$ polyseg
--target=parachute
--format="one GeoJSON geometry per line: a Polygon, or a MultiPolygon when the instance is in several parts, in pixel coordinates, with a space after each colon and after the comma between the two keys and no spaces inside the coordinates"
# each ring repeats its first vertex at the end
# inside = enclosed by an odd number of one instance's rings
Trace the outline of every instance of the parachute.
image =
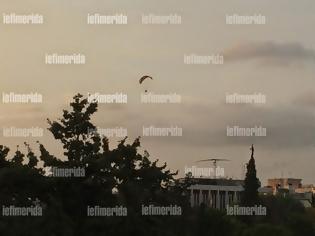
{"type": "Polygon", "coordinates": [[[139,81],[140,84],[142,84],[144,80],[148,79],[149,77],[152,81],[154,79],[150,76],[146,75],[144,76],[142,76],[139,81]]]}

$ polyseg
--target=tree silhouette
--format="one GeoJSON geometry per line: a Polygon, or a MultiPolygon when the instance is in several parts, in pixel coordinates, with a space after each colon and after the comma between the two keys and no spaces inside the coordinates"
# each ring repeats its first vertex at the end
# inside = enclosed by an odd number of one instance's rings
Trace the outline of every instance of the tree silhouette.
{"type": "Polygon", "coordinates": [[[50,154],[42,144],[40,144],[40,158],[43,162],[45,167],[76,168],[85,168],[85,175],[81,178],[60,179],[54,178],[51,182],[54,190],[53,195],[58,195],[58,199],[64,208],[65,213],[73,218],[78,230],[91,222],[90,218],[86,219],[86,207],[98,205],[101,206],[109,206],[122,205],[128,207],[128,218],[123,221],[115,219],[103,219],[103,223],[110,222],[113,229],[115,224],[125,224],[129,227],[119,227],[120,230],[133,229],[136,233],[142,230],[140,226],[145,219],[140,215],[141,211],[141,204],[176,204],[187,203],[185,195],[179,189],[176,184],[173,176],[177,174],[166,169],[166,163],[162,166],[158,166],[158,160],[151,162],[147,151],[144,156],[137,152],[141,145],[139,137],[131,144],[126,144],[127,137],[120,141],[117,147],[112,150],[109,149],[109,143],[107,137],[101,137],[95,129],[95,125],[91,123],[91,117],[97,110],[97,103],[89,103],[87,99],[79,94],[74,97],[74,101],[70,105],[72,110],[68,111],[64,110],[62,119],[55,121],[48,120],[50,130],[54,137],[62,143],[66,160],[62,161],[50,154]]]}
{"type": "Polygon", "coordinates": [[[260,184],[259,180],[256,175],[256,168],[254,156],[254,147],[252,144],[251,149],[251,157],[247,165],[247,171],[245,179],[243,197],[242,201],[243,205],[248,206],[252,206],[259,203],[258,189],[260,186],[260,184]]]}
{"type": "Polygon", "coordinates": [[[20,152],[18,148],[20,147],[18,146],[17,145],[17,149],[13,158],[12,157],[12,162],[17,164],[18,165],[22,165],[22,163],[24,159],[25,155],[21,152],[20,152]]]}
{"type": "MultiPolygon", "coordinates": [[[[246,225],[236,217],[226,216],[225,212],[203,206],[191,208],[189,204],[189,192],[188,188],[193,182],[189,176],[183,179],[175,179],[177,172],[172,172],[167,169],[166,163],[159,165],[157,160],[152,161],[149,152],[140,153],[141,144],[139,137],[129,144],[126,137],[121,140],[115,148],[110,149],[108,137],[101,137],[91,120],[98,108],[97,103],[90,102],[78,93],[70,104],[70,110],[64,110],[62,118],[56,121],[48,120],[49,128],[54,138],[61,143],[64,153],[64,157],[57,157],[51,154],[42,143],[37,142],[39,146],[39,155],[37,156],[26,142],[26,155],[17,149],[12,158],[8,158],[9,148],[0,145],[0,202],[2,206],[41,206],[44,214],[40,217],[6,217],[0,214],[0,229],[1,235],[63,236],[82,235],[133,235],[172,236],[181,235],[192,236],[196,235],[229,236],[259,235],[287,235],[298,236],[301,231],[306,235],[314,236],[314,230],[315,214],[309,215],[292,200],[288,205],[286,201],[271,199],[264,199],[269,211],[275,215],[279,212],[286,212],[276,217],[258,218],[255,225],[246,225]],[[141,216],[141,206],[150,204],[159,206],[177,205],[182,207],[182,216],[141,216]],[[104,207],[125,206],[128,210],[128,217],[87,217],[87,206],[97,206],[104,207]],[[84,174],[80,176],[64,178],[55,176],[54,168],[63,169],[82,169],[84,174]],[[289,205],[293,212],[286,211],[289,205]],[[304,228],[300,231],[301,224],[304,228]]],[[[247,173],[245,181],[245,204],[250,205],[257,203],[259,182],[256,176],[254,149],[252,145],[252,155],[247,167],[247,173]]]]}

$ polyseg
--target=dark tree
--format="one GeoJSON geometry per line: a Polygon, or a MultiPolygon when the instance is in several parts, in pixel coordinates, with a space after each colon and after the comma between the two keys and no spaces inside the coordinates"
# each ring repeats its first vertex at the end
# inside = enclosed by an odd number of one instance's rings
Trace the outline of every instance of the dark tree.
{"type": "Polygon", "coordinates": [[[0,145],[0,168],[6,167],[8,165],[8,161],[6,159],[7,156],[10,150],[10,149],[2,145],[0,145]]]}
{"type": "MultiPolygon", "coordinates": [[[[268,211],[275,215],[278,211],[279,217],[259,218],[251,224],[245,224],[236,217],[226,216],[224,212],[202,206],[195,208],[191,208],[188,201],[189,195],[187,189],[192,183],[192,179],[188,175],[184,180],[173,178],[176,174],[167,169],[166,163],[159,165],[157,160],[151,161],[149,152],[140,153],[140,137],[128,144],[126,137],[118,143],[117,147],[110,149],[108,139],[99,135],[91,121],[92,116],[98,108],[96,103],[90,103],[79,94],[74,97],[70,111],[64,110],[62,118],[56,121],[48,121],[50,130],[56,140],[60,141],[64,152],[64,157],[55,157],[39,142],[39,156],[26,144],[27,151],[24,155],[20,150],[16,151],[13,158],[8,158],[9,149],[0,144],[0,203],[4,206],[31,206],[39,204],[43,209],[43,217],[7,217],[0,215],[0,229],[1,235],[13,236],[18,235],[76,236],[85,235],[137,235],[168,236],[183,235],[188,236],[201,235],[224,236],[285,235],[292,236],[308,235],[313,236],[315,217],[308,216],[305,212],[287,203],[275,204],[273,200],[269,203],[265,201],[268,211]],[[128,210],[128,217],[87,217],[87,206],[94,206],[107,207],[117,205],[126,206],[128,210]],[[163,206],[172,205],[182,206],[182,216],[141,216],[141,206],[150,204],[163,206]],[[79,177],[67,178],[48,176],[46,172],[52,167],[57,168],[85,168],[85,174],[79,177]]],[[[247,166],[243,204],[252,205],[258,202],[258,193],[259,181],[256,176],[256,171],[253,145],[251,158],[247,166]]]]}
{"type": "Polygon", "coordinates": [[[245,179],[243,196],[242,201],[243,205],[248,206],[252,206],[259,203],[258,189],[260,186],[260,182],[256,175],[256,168],[254,156],[254,148],[252,144],[251,149],[251,157],[247,165],[247,171],[245,179]]]}
{"type": "Polygon", "coordinates": [[[19,147],[18,145],[17,147],[17,151],[15,153],[14,157],[12,158],[12,162],[18,165],[22,165],[25,155],[18,149],[19,147]]]}
{"type": "Polygon", "coordinates": [[[131,144],[127,144],[127,137],[120,141],[117,147],[110,151],[108,138],[100,136],[91,120],[91,116],[98,110],[97,103],[90,102],[79,94],[74,97],[74,101],[70,104],[71,110],[64,110],[62,118],[57,121],[48,121],[53,136],[62,143],[66,160],[62,160],[53,156],[40,143],[40,158],[44,163],[44,167],[85,168],[85,175],[81,178],[53,178],[51,182],[52,194],[60,204],[64,213],[74,222],[76,233],[93,230],[115,235],[133,233],[137,234],[148,233],[148,229],[161,229],[163,221],[157,218],[146,228],[142,226],[148,224],[148,219],[141,216],[141,204],[165,205],[176,204],[187,204],[186,198],[179,184],[175,181],[173,176],[177,174],[166,169],[166,163],[159,167],[158,160],[151,162],[148,151],[143,155],[139,153],[140,143],[140,138],[136,138],[131,144]],[[128,207],[128,218],[97,218],[86,217],[86,207],[95,205],[102,206],[109,206],[122,205],[128,207]],[[92,227],[90,225],[97,225],[103,229],[92,227]]]}

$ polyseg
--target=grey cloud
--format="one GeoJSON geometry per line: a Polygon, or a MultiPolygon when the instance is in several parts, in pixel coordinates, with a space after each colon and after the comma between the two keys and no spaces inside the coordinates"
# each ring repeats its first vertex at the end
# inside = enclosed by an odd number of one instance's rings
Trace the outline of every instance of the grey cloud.
{"type": "Polygon", "coordinates": [[[285,149],[309,147],[315,145],[315,116],[308,110],[290,107],[279,108],[271,107],[266,108],[254,106],[230,106],[223,109],[222,106],[204,109],[204,113],[199,116],[198,122],[192,123],[186,123],[184,126],[184,136],[175,140],[177,142],[185,145],[189,145],[198,147],[203,146],[244,146],[255,143],[270,149],[285,149]],[[249,128],[260,125],[268,130],[266,137],[228,137],[226,134],[226,127],[236,126],[249,128]]]}
{"type": "Polygon", "coordinates": [[[251,60],[260,60],[264,64],[281,64],[286,65],[290,64],[294,62],[305,62],[307,61],[315,63],[315,50],[311,48],[308,48],[296,42],[288,43],[282,43],[271,41],[266,41],[264,42],[252,42],[244,44],[240,44],[233,47],[225,50],[223,53],[225,61],[230,62],[236,61],[251,60]]]}

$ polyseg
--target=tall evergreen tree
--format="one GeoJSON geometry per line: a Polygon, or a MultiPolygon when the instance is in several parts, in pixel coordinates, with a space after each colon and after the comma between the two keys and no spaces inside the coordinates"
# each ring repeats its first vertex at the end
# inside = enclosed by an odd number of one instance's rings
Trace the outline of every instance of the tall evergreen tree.
{"type": "Polygon", "coordinates": [[[256,175],[256,169],[254,155],[254,147],[252,144],[251,149],[251,157],[247,165],[247,171],[245,179],[244,188],[243,198],[242,201],[243,205],[250,206],[252,206],[258,203],[259,199],[258,194],[258,189],[260,186],[260,182],[256,175]]]}
{"type": "Polygon", "coordinates": [[[31,168],[35,168],[37,166],[38,160],[34,153],[33,152],[30,147],[30,145],[25,142],[24,143],[27,148],[28,154],[27,152],[27,157],[29,161],[27,165],[31,168]]]}
{"type": "Polygon", "coordinates": [[[13,158],[12,157],[12,162],[18,164],[18,165],[22,165],[23,163],[23,161],[25,156],[21,151],[20,153],[19,146],[17,146],[17,149],[13,158]]]}
{"type": "Polygon", "coordinates": [[[0,168],[6,167],[7,166],[9,162],[6,159],[7,156],[10,150],[10,149],[2,145],[0,145],[0,168]]]}

